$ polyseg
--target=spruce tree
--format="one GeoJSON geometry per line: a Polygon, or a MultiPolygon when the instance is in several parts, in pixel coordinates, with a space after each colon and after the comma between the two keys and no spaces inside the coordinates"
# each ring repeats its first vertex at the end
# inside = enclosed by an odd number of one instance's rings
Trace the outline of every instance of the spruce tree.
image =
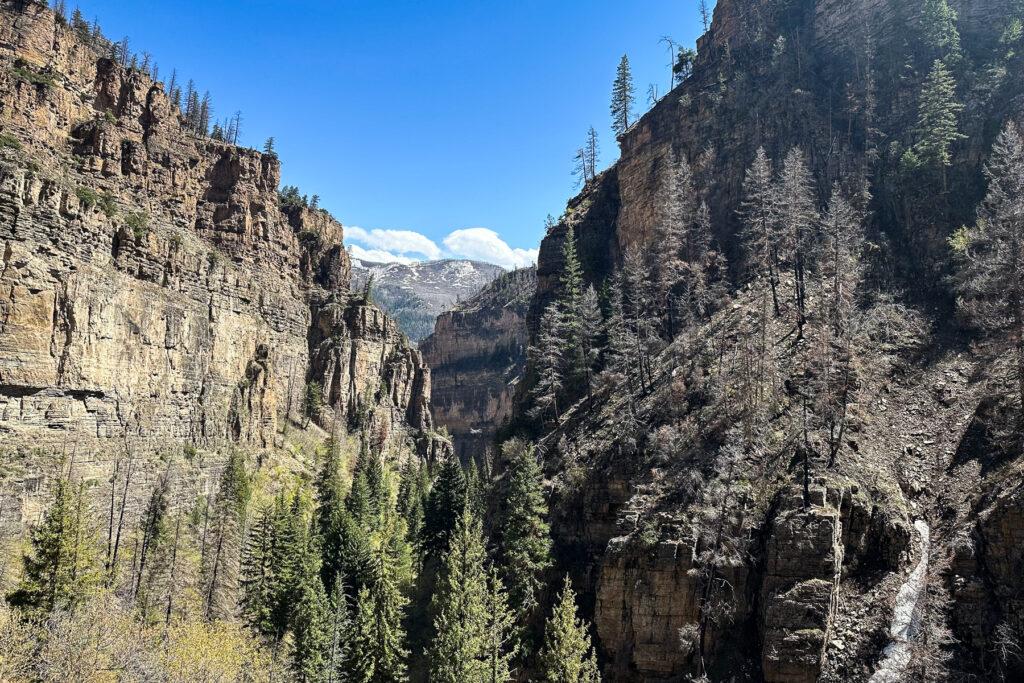
{"type": "Polygon", "coordinates": [[[551,548],[550,530],[547,522],[548,508],[543,491],[544,479],[535,449],[517,438],[502,444],[502,455],[507,467],[502,494],[500,527],[499,566],[521,625],[526,625],[539,603],[544,574],[551,564],[550,552],[551,548]]]}
{"type": "Polygon", "coordinates": [[[574,229],[570,227],[567,232],[563,244],[563,267],[560,280],[561,287],[557,303],[558,317],[557,335],[561,345],[559,354],[562,365],[559,374],[563,382],[563,387],[571,398],[579,396],[588,376],[584,325],[583,296],[584,292],[582,267],[577,252],[577,243],[574,229]]]}
{"type": "Polygon", "coordinates": [[[236,599],[235,595],[246,510],[251,493],[250,483],[245,468],[244,459],[240,451],[232,450],[222,474],[214,507],[213,532],[209,547],[205,548],[203,554],[205,561],[203,566],[205,613],[208,619],[227,617],[234,611],[236,599]]]}
{"type": "Polygon", "coordinates": [[[268,637],[276,635],[278,631],[273,621],[275,605],[273,554],[275,540],[274,535],[273,510],[271,506],[264,506],[258,512],[248,532],[242,557],[241,572],[242,577],[240,582],[242,590],[240,601],[243,618],[248,625],[262,635],[268,637]]]}
{"type": "Polygon", "coordinates": [[[62,477],[56,481],[53,501],[45,514],[42,522],[31,530],[29,552],[23,556],[23,573],[19,585],[8,597],[10,604],[34,615],[42,617],[57,609],[73,609],[92,594],[99,586],[101,576],[97,560],[94,533],[89,523],[87,505],[82,488],[62,477]]]}
{"type": "Polygon", "coordinates": [[[488,589],[485,561],[486,556],[481,523],[466,505],[450,545],[433,599],[434,623],[435,633],[430,654],[430,680],[434,683],[483,683],[486,679],[487,650],[485,637],[487,620],[486,608],[488,589]]]}
{"type": "Polygon", "coordinates": [[[332,632],[331,609],[320,576],[320,561],[313,543],[307,542],[299,562],[299,571],[296,577],[298,584],[294,592],[296,599],[291,620],[291,627],[294,637],[294,645],[292,653],[292,668],[298,680],[307,683],[327,681],[331,674],[330,666],[332,650],[332,632]]]}
{"type": "Polygon", "coordinates": [[[315,482],[317,503],[316,512],[316,529],[322,548],[322,576],[325,586],[334,586],[335,576],[341,567],[342,561],[343,528],[345,512],[345,486],[342,475],[340,446],[336,439],[330,437],[324,445],[324,459],[315,482]]]}
{"type": "Polygon", "coordinates": [[[620,61],[613,86],[611,103],[612,127],[617,136],[621,136],[629,129],[632,117],[635,92],[628,56],[624,54],[620,61]]]}
{"type": "Polygon", "coordinates": [[[438,465],[439,469],[426,503],[422,539],[422,550],[425,557],[436,560],[441,560],[448,549],[451,537],[455,533],[466,503],[466,484],[464,472],[456,457],[450,454],[443,457],[438,465]]]}
{"type": "Polygon", "coordinates": [[[492,566],[488,573],[488,588],[484,603],[485,620],[484,624],[483,645],[485,667],[484,682],[489,683],[504,683],[512,680],[512,670],[511,663],[518,653],[519,649],[515,635],[515,615],[509,604],[507,595],[496,568],[492,566]]]}
{"type": "Polygon", "coordinates": [[[666,311],[668,336],[674,338],[677,331],[676,309],[678,309],[675,290],[683,278],[687,257],[687,234],[693,222],[696,198],[693,190],[692,173],[684,156],[672,163],[664,174],[659,199],[659,219],[657,231],[661,256],[657,265],[662,308],[666,311]]]}
{"type": "Polygon", "coordinates": [[[530,347],[529,352],[531,362],[537,374],[537,381],[531,391],[533,406],[530,411],[531,417],[545,422],[552,417],[557,424],[560,420],[559,398],[564,389],[565,381],[563,370],[565,363],[563,353],[565,349],[561,334],[562,328],[561,315],[557,303],[551,303],[541,317],[540,328],[536,343],[530,347]]]}
{"type": "Polygon", "coordinates": [[[599,363],[602,337],[603,319],[599,297],[593,286],[589,285],[584,292],[581,304],[581,341],[585,375],[584,380],[589,398],[593,387],[593,374],[599,363]]]}
{"type": "Polygon", "coordinates": [[[349,669],[354,644],[355,625],[352,618],[352,612],[346,585],[343,575],[337,574],[331,603],[330,644],[327,672],[327,683],[347,683],[351,678],[349,669]]]}
{"type": "Polygon", "coordinates": [[[936,60],[926,80],[919,98],[919,112],[916,130],[918,141],[912,150],[920,161],[940,169],[945,179],[945,169],[952,165],[951,147],[954,143],[967,137],[959,132],[958,119],[964,107],[956,100],[956,80],[943,60],[936,60]]]}
{"type": "Polygon", "coordinates": [[[961,57],[961,42],[957,24],[957,13],[950,6],[948,0],[923,0],[921,19],[925,43],[930,49],[931,53],[934,57],[954,61],[961,57]]]}
{"type": "Polygon", "coordinates": [[[545,629],[545,643],[541,655],[541,669],[543,680],[549,683],[598,683],[601,679],[594,650],[591,645],[588,625],[577,616],[576,596],[572,589],[568,576],[566,576],[564,586],[545,629]]]}

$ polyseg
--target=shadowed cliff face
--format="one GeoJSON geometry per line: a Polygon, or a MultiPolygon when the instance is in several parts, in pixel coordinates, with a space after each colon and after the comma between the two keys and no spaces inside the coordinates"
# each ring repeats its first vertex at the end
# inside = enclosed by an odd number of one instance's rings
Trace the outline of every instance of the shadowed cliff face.
{"type": "Polygon", "coordinates": [[[486,452],[493,449],[496,432],[510,416],[516,388],[525,366],[527,338],[526,317],[528,306],[536,287],[536,269],[530,268],[501,275],[478,294],[437,318],[434,333],[419,344],[424,359],[431,369],[433,395],[430,407],[436,424],[445,426],[451,434],[456,452],[465,464],[472,458],[482,459],[486,452]]]}
{"type": "MultiPolygon", "coordinates": [[[[391,321],[375,308],[349,299],[350,266],[341,225],[323,210],[279,207],[280,162],[274,157],[188,133],[161,85],[98,54],[42,6],[4,1],[0,5],[0,315],[0,458],[12,458],[30,448],[78,454],[79,462],[93,459],[98,474],[131,443],[133,452],[180,449],[183,444],[213,447],[234,444],[263,449],[280,446],[288,424],[305,425],[307,385],[317,385],[327,402],[313,418],[326,428],[353,423],[355,413],[373,415],[372,431],[380,443],[418,437],[429,425],[429,372],[391,321]]],[[[6,486],[16,491],[41,468],[29,468],[6,486]]]]}
{"type": "MultiPolygon", "coordinates": [[[[573,229],[587,281],[601,287],[620,267],[627,247],[657,256],[665,177],[675,158],[688,160],[700,198],[710,206],[716,244],[731,262],[735,292],[728,306],[658,357],[652,389],[631,408],[623,386],[601,387],[594,405],[584,401],[566,410],[560,426],[541,438],[552,489],[552,528],[562,571],[571,571],[593,616],[607,676],[628,681],[681,681],[702,670],[695,634],[700,630],[703,604],[720,611],[704,625],[704,663],[712,680],[825,681],[868,680],[886,646],[895,598],[916,565],[928,567],[931,590],[953,601],[947,611],[935,597],[931,614],[960,638],[953,680],[996,669],[987,640],[1002,632],[1024,633],[1019,591],[1021,495],[1018,459],[987,471],[993,445],[969,435],[983,396],[992,390],[982,378],[987,361],[949,340],[970,335],[945,313],[886,342],[876,335],[860,351],[861,371],[874,378],[860,388],[843,463],[814,477],[805,494],[791,484],[794,447],[777,455],[781,468],[752,456],[742,460],[742,475],[717,512],[745,548],[709,578],[699,564],[708,540],[695,531],[707,514],[707,494],[723,477],[716,469],[719,440],[700,441],[710,425],[731,419],[707,405],[689,348],[709,345],[713,377],[740,349],[742,321],[758,315],[752,295],[760,285],[744,275],[737,214],[746,170],[760,145],[777,161],[796,145],[808,156],[823,201],[837,178],[865,177],[874,196],[867,232],[883,273],[872,273],[865,315],[885,317],[877,297],[900,296],[923,312],[953,310],[952,296],[938,285],[950,271],[922,279],[913,217],[937,197],[914,206],[900,191],[900,155],[916,134],[918,84],[903,73],[921,33],[921,3],[890,0],[719,1],[692,76],[656,104],[620,138],[621,160],[583,189],[542,242],[528,327],[535,336],[541,311],[559,295],[564,237],[573,229]],[[930,563],[922,563],[914,523],[931,525],[930,563]],[[728,588],[727,610],[707,585],[728,588]]],[[[932,220],[940,237],[929,248],[946,255],[945,235],[972,219],[985,189],[981,169],[995,134],[1007,119],[1024,120],[1020,55],[1008,64],[1013,76],[987,92],[972,75],[957,90],[966,105],[950,177],[955,197],[946,213],[932,220]]],[[[966,60],[982,75],[999,48],[1014,3],[1003,0],[957,0],[958,26],[966,60]]],[[[528,371],[514,410],[528,434],[542,430],[526,418],[528,371]]],[[[785,357],[790,329],[778,328],[772,335],[775,353],[785,357]]],[[[905,676],[923,675],[925,655],[916,655],[905,676]]],[[[931,59],[915,67],[918,81],[929,71],[931,59]]],[[[776,415],[769,430],[788,430],[776,415]]]]}

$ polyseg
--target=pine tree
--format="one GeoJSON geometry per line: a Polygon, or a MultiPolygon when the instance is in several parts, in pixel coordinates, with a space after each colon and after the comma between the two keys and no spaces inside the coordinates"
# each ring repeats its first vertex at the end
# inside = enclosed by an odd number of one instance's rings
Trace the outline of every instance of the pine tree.
{"type": "Polygon", "coordinates": [[[496,568],[492,565],[488,573],[488,588],[484,603],[485,619],[483,637],[483,651],[485,666],[485,672],[483,680],[487,683],[504,683],[512,680],[512,670],[511,663],[519,651],[515,636],[515,616],[509,605],[508,598],[496,568]]]}
{"type": "Polygon", "coordinates": [[[320,540],[322,551],[322,578],[325,586],[333,586],[336,580],[336,576],[342,567],[343,542],[346,492],[341,469],[341,449],[336,439],[330,437],[324,445],[324,460],[315,482],[317,505],[315,519],[317,534],[320,540]]]}
{"type": "Polygon", "coordinates": [[[619,270],[614,276],[609,291],[610,314],[606,323],[607,353],[606,373],[615,379],[622,378],[626,381],[631,406],[639,391],[640,379],[638,369],[638,365],[635,361],[636,353],[639,343],[632,323],[627,316],[625,297],[626,286],[623,271],[619,270]]]}
{"type": "Polygon", "coordinates": [[[660,215],[657,232],[662,257],[658,263],[659,290],[667,317],[667,330],[670,339],[675,337],[677,330],[676,312],[678,308],[676,289],[684,277],[687,254],[686,237],[694,220],[695,198],[690,167],[684,156],[672,164],[664,175],[659,199],[660,215]]]}
{"type": "Polygon", "coordinates": [[[774,183],[770,160],[762,147],[757,150],[754,161],[747,171],[744,186],[744,197],[740,211],[743,224],[741,236],[744,246],[748,268],[756,274],[766,278],[771,289],[774,311],[777,317],[781,314],[778,293],[780,258],[788,242],[781,233],[778,212],[779,204],[777,191],[774,183]]]}
{"type": "Polygon", "coordinates": [[[208,134],[213,113],[212,100],[208,90],[203,95],[200,102],[199,109],[196,132],[201,136],[207,136],[208,134]]]}
{"type": "Polygon", "coordinates": [[[548,683],[600,683],[601,677],[597,666],[596,655],[591,645],[587,624],[577,616],[576,598],[567,575],[562,592],[546,625],[544,647],[541,653],[541,668],[544,681],[548,683]]]}
{"type": "Polygon", "coordinates": [[[702,22],[704,31],[706,33],[710,26],[711,12],[708,6],[707,0],[698,0],[698,7],[702,22]]]}
{"type": "Polygon", "coordinates": [[[273,137],[268,137],[265,142],[263,148],[263,153],[268,156],[276,157],[275,138],[273,137]]]}
{"type": "Polygon", "coordinates": [[[327,683],[347,683],[351,678],[348,668],[351,663],[351,654],[353,650],[355,627],[352,619],[351,606],[349,602],[348,591],[343,575],[339,574],[336,578],[331,607],[330,642],[329,659],[327,669],[327,683]]]}
{"type": "Polygon", "coordinates": [[[467,505],[463,512],[449,549],[433,600],[435,634],[430,653],[430,680],[434,683],[483,683],[486,679],[486,642],[485,638],[487,618],[485,610],[488,591],[483,534],[481,524],[467,505]]]}
{"type": "Polygon", "coordinates": [[[54,498],[41,523],[31,529],[30,551],[23,556],[23,577],[15,590],[8,598],[10,604],[32,614],[44,616],[57,609],[73,609],[99,587],[101,575],[97,561],[94,533],[89,524],[87,505],[83,489],[62,477],[55,482],[54,498]]]}
{"type": "Polygon", "coordinates": [[[581,304],[581,334],[582,354],[585,372],[585,385],[587,389],[588,397],[590,397],[593,385],[593,376],[600,360],[601,340],[603,324],[603,319],[599,297],[593,286],[589,285],[584,292],[581,304]]]}
{"type": "Polygon", "coordinates": [[[985,172],[988,183],[987,195],[979,207],[977,221],[973,227],[957,233],[951,241],[960,266],[957,280],[961,306],[974,323],[996,336],[1002,348],[1012,349],[1015,356],[1014,372],[1020,408],[1018,427],[1024,434],[1024,207],[1024,140],[1014,122],[1008,122],[995,142],[985,172]]]}
{"type": "Polygon", "coordinates": [[[922,89],[919,99],[919,112],[916,130],[918,141],[912,150],[918,159],[941,170],[945,180],[945,169],[952,165],[951,147],[954,143],[967,137],[959,132],[958,119],[964,107],[956,100],[956,80],[943,60],[936,60],[922,89]]]}
{"type": "Polygon", "coordinates": [[[540,328],[536,343],[529,348],[530,359],[537,373],[537,381],[531,391],[533,406],[529,412],[533,418],[545,421],[553,416],[556,423],[560,421],[559,398],[563,391],[565,382],[562,371],[565,362],[563,357],[564,345],[561,335],[562,324],[561,317],[557,303],[551,303],[541,317],[540,328]]]}
{"type": "Polygon", "coordinates": [[[657,317],[654,311],[654,295],[649,278],[649,271],[639,250],[635,247],[628,247],[624,258],[622,270],[622,287],[624,319],[627,327],[631,329],[630,339],[634,345],[632,360],[641,391],[646,391],[652,380],[651,359],[659,349],[660,343],[656,321],[657,317]]]}
{"type": "Polygon", "coordinates": [[[778,219],[788,234],[787,240],[792,246],[792,264],[795,285],[794,295],[797,318],[797,338],[802,340],[806,322],[807,272],[811,266],[811,257],[819,214],[815,206],[813,179],[805,161],[803,153],[794,147],[786,157],[780,178],[778,219]]]}
{"type": "Polygon", "coordinates": [[[248,532],[242,558],[241,572],[242,576],[240,583],[242,589],[240,604],[243,617],[246,623],[260,634],[268,637],[277,635],[279,631],[274,622],[275,602],[275,572],[273,552],[275,542],[274,515],[273,508],[265,505],[257,514],[248,532]]]}
{"type": "Polygon", "coordinates": [[[466,484],[464,472],[456,457],[447,454],[440,461],[437,475],[428,497],[425,510],[422,538],[422,551],[425,557],[436,560],[442,559],[447,551],[451,537],[455,533],[466,503],[466,484]]]}
{"type": "Polygon", "coordinates": [[[241,537],[245,522],[245,513],[251,493],[249,478],[246,472],[242,454],[238,451],[232,451],[222,474],[214,508],[214,531],[210,547],[204,549],[205,614],[208,619],[226,617],[234,611],[236,585],[238,577],[241,537]]]}
{"type": "Polygon", "coordinates": [[[519,623],[525,625],[538,605],[545,572],[551,564],[550,552],[551,548],[550,530],[547,521],[548,509],[543,492],[543,474],[534,448],[516,438],[502,445],[502,455],[507,467],[502,494],[500,529],[499,564],[503,578],[509,590],[511,604],[515,605],[519,623]]]}
{"type": "Polygon", "coordinates": [[[329,677],[332,648],[331,609],[320,576],[320,561],[313,543],[307,542],[299,562],[299,571],[296,577],[298,584],[294,592],[296,599],[291,620],[291,629],[294,635],[294,645],[292,655],[292,668],[298,680],[309,683],[327,681],[329,677]]]}
{"type": "Polygon", "coordinates": [[[596,169],[599,162],[599,155],[600,151],[597,131],[591,126],[588,130],[586,143],[584,149],[584,153],[585,169],[588,180],[594,180],[597,174],[596,169]]]}
{"type": "Polygon", "coordinates": [[[141,543],[135,563],[135,584],[132,589],[133,595],[138,601],[144,619],[150,603],[150,593],[160,568],[153,569],[151,560],[159,555],[163,545],[167,541],[170,531],[167,518],[169,503],[168,496],[169,482],[166,476],[161,477],[151,494],[139,525],[142,536],[141,543]]]}
{"type": "Polygon", "coordinates": [[[961,57],[961,42],[957,24],[957,13],[949,5],[948,0],[923,0],[921,19],[925,43],[930,48],[933,55],[937,58],[954,61],[961,57]]]}
{"type": "Polygon", "coordinates": [[[583,271],[577,252],[577,242],[574,229],[569,227],[563,243],[563,266],[560,281],[561,286],[557,302],[557,336],[561,345],[559,353],[562,364],[558,371],[567,394],[571,399],[579,396],[589,374],[587,366],[583,303],[583,271]]]}
{"type": "Polygon", "coordinates": [[[383,547],[377,551],[374,563],[374,579],[368,590],[360,591],[357,621],[357,634],[354,646],[354,660],[359,663],[358,672],[372,671],[370,678],[364,679],[373,683],[400,683],[406,680],[406,659],[409,653],[405,648],[404,613],[407,601],[398,584],[396,561],[389,548],[383,547]]]}
{"type": "Polygon", "coordinates": [[[633,83],[628,56],[623,54],[617,69],[617,74],[613,86],[611,107],[612,123],[613,130],[619,137],[629,129],[632,117],[632,110],[635,99],[635,89],[633,83]]]}

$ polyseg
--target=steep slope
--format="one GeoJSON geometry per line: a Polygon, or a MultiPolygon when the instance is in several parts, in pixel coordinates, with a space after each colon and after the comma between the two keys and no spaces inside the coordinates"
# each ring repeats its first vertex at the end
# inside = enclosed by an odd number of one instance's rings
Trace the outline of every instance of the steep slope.
{"type": "Polygon", "coordinates": [[[501,267],[476,261],[451,259],[404,264],[394,263],[386,264],[367,262],[355,259],[352,265],[352,289],[359,292],[372,274],[373,280],[373,299],[386,313],[394,318],[401,329],[413,343],[418,343],[431,333],[436,318],[462,300],[471,297],[505,271],[501,267]]]}
{"type": "MultiPolygon", "coordinates": [[[[182,446],[218,449],[235,444],[259,450],[282,446],[285,429],[306,425],[308,414],[327,429],[359,423],[383,444],[421,438],[429,426],[429,371],[387,315],[349,294],[350,266],[341,225],[324,211],[281,207],[277,196],[281,162],[275,157],[189,133],[160,84],[105,57],[106,47],[78,34],[39,3],[0,2],[0,300],[0,461],[4,469],[2,514],[20,519],[27,499],[45,494],[39,478],[61,454],[72,456],[86,477],[102,481],[125,453],[179,452],[182,446]],[[23,459],[34,448],[39,457],[23,459]]],[[[161,464],[154,458],[146,463],[147,472],[161,464]]]]}
{"type": "Polygon", "coordinates": [[[527,419],[529,371],[518,401],[516,423],[526,434],[539,434],[552,489],[553,528],[561,571],[570,571],[588,599],[608,677],[615,681],[675,681],[706,672],[712,680],[868,681],[882,659],[901,585],[913,582],[914,567],[925,567],[928,599],[920,602],[923,630],[902,680],[969,680],[978,675],[1024,676],[1023,662],[1005,653],[1023,641],[1020,454],[985,426],[999,413],[1005,368],[968,347],[974,333],[955,319],[946,236],[972,219],[985,188],[980,167],[1006,120],[1024,121],[1024,92],[1017,4],[1000,0],[951,1],[961,46],[957,95],[966,104],[949,170],[936,177],[907,171],[909,150],[923,133],[917,123],[920,92],[935,58],[926,28],[928,3],[888,0],[814,1],[719,0],[692,75],[645,114],[620,139],[622,159],[583,189],[542,242],[528,327],[536,334],[540,312],[559,295],[564,239],[573,229],[586,281],[600,288],[621,270],[625,252],[633,247],[657,273],[666,181],[678,158],[688,160],[700,198],[710,206],[714,234],[734,273],[727,301],[651,360],[650,379],[635,390],[612,372],[599,385],[596,397],[566,408],[556,429],[527,419]],[[779,316],[770,316],[761,298],[769,283],[751,276],[743,261],[738,222],[744,175],[760,145],[779,162],[793,146],[803,150],[815,175],[815,195],[823,206],[834,182],[864,179],[870,187],[868,274],[858,308],[857,388],[839,458],[831,464],[817,432],[821,423],[802,395],[809,347],[795,334],[792,274],[778,284],[785,296],[779,316]],[[759,337],[766,348],[757,372],[771,377],[768,414],[744,422],[754,349],[759,337]],[[931,544],[920,544],[915,526],[929,525],[931,544]],[[941,642],[948,626],[961,646],[941,642]],[[993,642],[1004,643],[1002,660],[993,656],[993,642]],[[753,332],[768,317],[763,338],[753,332]]]}
{"type": "Polygon", "coordinates": [[[492,447],[497,431],[510,416],[516,387],[525,367],[527,341],[526,314],[536,287],[536,268],[528,268],[505,273],[485,287],[481,292],[438,317],[433,334],[422,341],[420,348],[426,363],[431,369],[433,386],[431,409],[435,423],[449,429],[457,453],[463,462],[482,457],[492,447]]]}

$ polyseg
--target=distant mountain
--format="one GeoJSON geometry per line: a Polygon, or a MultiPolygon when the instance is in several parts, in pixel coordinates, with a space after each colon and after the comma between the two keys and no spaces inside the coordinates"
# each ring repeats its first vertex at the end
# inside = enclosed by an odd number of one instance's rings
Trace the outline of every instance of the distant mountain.
{"type": "Polygon", "coordinates": [[[375,278],[373,292],[374,302],[393,317],[412,342],[416,343],[432,333],[437,316],[452,308],[455,304],[476,294],[485,286],[505,271],[500,266],[476,261],[451,259],[415,263],[408,265],[393,263],[376,263],[352,258],[352,290],[361,289],[372,272],[375,278]]]}

